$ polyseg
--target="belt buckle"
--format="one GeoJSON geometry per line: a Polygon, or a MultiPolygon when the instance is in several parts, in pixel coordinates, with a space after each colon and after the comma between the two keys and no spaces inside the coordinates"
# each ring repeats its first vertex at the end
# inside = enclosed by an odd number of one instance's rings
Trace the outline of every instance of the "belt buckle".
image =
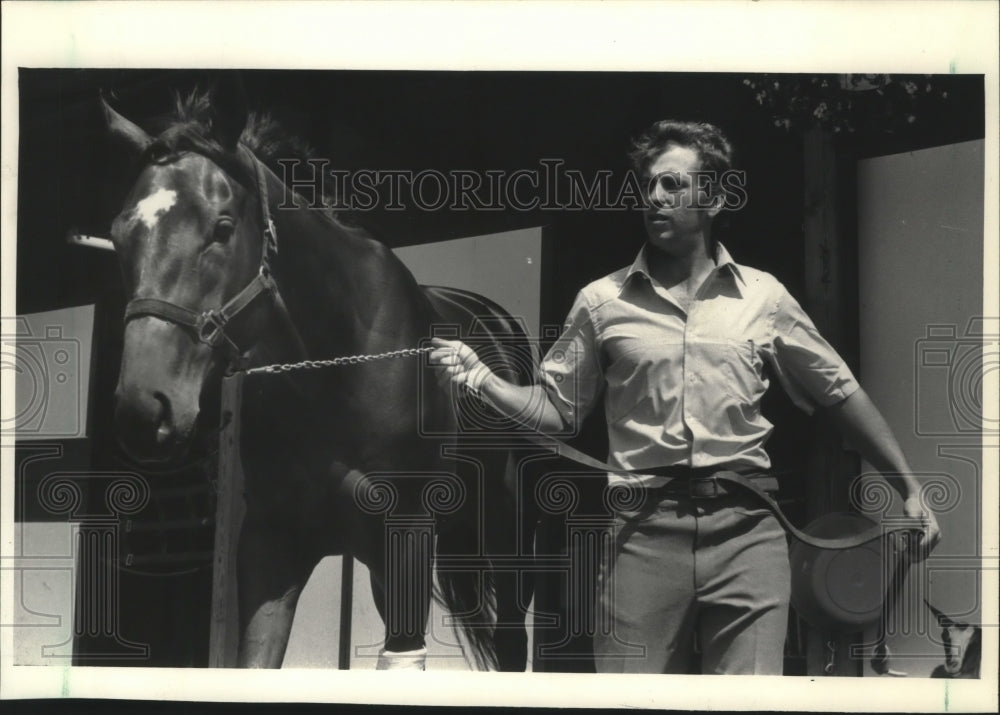
{"type": "Polygon", "coordinates": [[[695,478],[688,480],[688,488],[689,496],[693,499],[714,499],[720,496],[719,484],[717,479],[713,475],[708,477],[695,478]]]}

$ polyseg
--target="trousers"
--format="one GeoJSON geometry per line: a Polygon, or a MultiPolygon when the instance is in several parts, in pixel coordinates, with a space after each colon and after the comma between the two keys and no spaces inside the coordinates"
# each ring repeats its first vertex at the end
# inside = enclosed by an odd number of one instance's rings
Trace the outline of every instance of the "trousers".
{"type": "Polygon", "coordinates": [[[597,672],[640,673],[689,673],[699,649],[701,673],[747,674],[782,674],[790,592],[790,573],[785,532],[772,514],[751,495],[736,494],[709,499],[657,495],[655,491],[636,511],[616,511],[598,575],[597,622],[594,645],[597,672]]]}

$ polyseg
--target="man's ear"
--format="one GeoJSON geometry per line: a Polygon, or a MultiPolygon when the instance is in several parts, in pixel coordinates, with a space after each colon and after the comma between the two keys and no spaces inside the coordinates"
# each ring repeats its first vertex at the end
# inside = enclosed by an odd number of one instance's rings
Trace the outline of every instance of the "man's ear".
{"type": "Polygon", "coordinates": [[[711,204],[707,211],[709,217],[714,218],[721,212],[725,205],[725,195],[723,191],[717,188],[715,194],[712,199],[711,204]]]}

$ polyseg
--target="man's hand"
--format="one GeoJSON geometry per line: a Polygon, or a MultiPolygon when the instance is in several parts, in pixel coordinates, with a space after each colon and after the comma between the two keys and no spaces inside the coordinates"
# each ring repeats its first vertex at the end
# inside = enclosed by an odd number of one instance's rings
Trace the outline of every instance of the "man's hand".
{"type": "Polygon", "coordinates": [[[936,518],[931,510],[924,505],[919,492],[910,495],[904,500],[903,509],[903,515],[920,523],[920,530],[916,543],[910,545],[910,552],[916,562],[921,561],[926,558],[941,538],[941,533],[936,518]]]}
{"type": "Polygon", "coordinates": [[[465,386],[502,415],[526,427],[543,432],[561,434],[568,429],[559,411],[550,400],[545,388],[541,384],[521,385],[510,382],[495,374],[477,355],[474,350],[460,341],[431,338],[431,344],[433,348],[428,355],[430,363],[437,370],[438,380],[443,386],[449,383],[458,386],[465,386]]]}
{"type": "Polygon", "coordinates": [[[474,392],[479,393],[485,381],[493,376],[493,372],[478,357],[474,350],[462,342],[432,338],[431,343],[434,348],[429,354],[429,361],[437,369],[439,382],[443,384],[450,382],[458,387],[464,385],[474,392]]]}
{"type": "Polygon", "coordinates": [[[863,389],[858,387],[850,396],[829,408],[829,414],[844,436],[858,451],[865,460],[874,466],[903,498],[903,515],[914,520],[914,528],[919,530],[918,540],[908,548],[915,561],[922,561],[937,544],[941,537],[940,530],[933,512],[925,506],[919,481],[915,478],[892,431],[863,389]]]}

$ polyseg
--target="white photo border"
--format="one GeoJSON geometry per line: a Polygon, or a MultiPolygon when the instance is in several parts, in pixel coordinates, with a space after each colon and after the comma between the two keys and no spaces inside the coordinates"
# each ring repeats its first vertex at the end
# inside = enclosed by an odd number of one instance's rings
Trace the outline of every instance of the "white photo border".
{"type": "MultiPolygon", "coordinates": [[[[721,0],[714,2],[548,2],[526,3],[446,2],[131,2],[3,3],[2,50],[2,315],[14,314],[19,67],[106,68],[230,68],[542,70],[705,72],[740,71],[958,73],[985,74],[986,128],[985,234],[983,315],[1000,315],[997,278],[998,252],[998,2],[758,2],[721,0]]],[[[63,666],[12,666],[11,628],[0,628],[0,696],[7,698],[63,697],[266,702],[272,701],[580,707],[651,707],[677,709],[892,711],[997,710],[997,628],[985,628],[982,681],[859,679],[848,682],[807,677],[743,678],[708,676],[619,676],[475,673],[464,674],[303,671],[244,672],[224,670],[124,669],[63,666]]],[[[6,555],[13,552],[13,454],[3,449],[2,546],[6,555]]],[[[982,504],[997,505],[998,449],[984,449],[982,504]]],[[[984,508],[983,554],[997,558],[997,512],[984,508]]],[[[984,616],[997,613],[997,571],[983,572],[984,616]]],[[[1,569],[0,600],[4,614],[10,609],[11,571],[1,569]]],[[[986,376],[985,395],[1000,394],[995,373],[986,376]]],[[[997,420],[996,403],[987,403],[983,418],[997,420]]],[[[4,374],[3,400],[14,399],[4,374]]]]}

